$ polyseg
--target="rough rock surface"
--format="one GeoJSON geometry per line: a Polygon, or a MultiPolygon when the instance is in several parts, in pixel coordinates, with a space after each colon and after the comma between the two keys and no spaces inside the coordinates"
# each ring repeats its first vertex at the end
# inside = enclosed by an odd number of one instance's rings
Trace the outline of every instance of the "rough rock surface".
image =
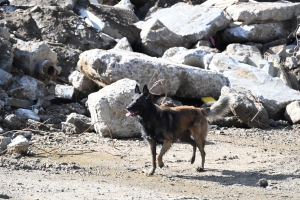
{"type": "Polygon", "coordinates": [[[286,119],[294,124],[300,123],[300,101],[295,101],[291,103],[286,106],[286,109],[284,115],[286,119]]]}
{"type": "Polygon", "coordinates": [[[135,93],[135,88],[138,83],[136,81],[128,79],[122,79],[110,85],[105,87],[99,91],[91,94],[88,96],[88,100],[87,102],[90,113],[91,113],[92,123],[96,123],[99,119],[100,121],[94,125],[95,131],[105,137],[122,138],[134,137],[140,135],[140,131],[136,125],[134,117],[126,117],[126,108],[131,102],[132,97],[135,93]]]}
{"type": "Polygon", "coordinates": [[[169,29],[175,33],[182,36],[187,38],[191,43],[196,43],[198,40],[212,36],[218,31],[226,28],[230,21],[226,18],[225,14],[221,9],[217,8],[202,7],[201,5],[196,5],[194,6],[182,3],[178,3],[171,7],[159,10],[150,15],[147,19],[154,18],[159,20],[169,29]]]}
{"type": "Polygon", "coordinates": [[[227,84],[227,79],[218,73],[213,72],[185,65],[176,64],[165,59],[153,58],[142,54],[113,49],[108,51],[95,49],[97,50],[86,51],[80,55],[80,59],[78,65],[79,70],[89,78],[100,84],[105,85],[113,83],[121,79],[126,78],[138,81],[141,85],[147,84],[151,89],[153,86],[152,92],[158,94],[167,94],[171,96],[175,95],[180,97],[199,98],[206,96],[212,96],[216,98],[220,95],[220,91],[223,86],[227,84]]]}

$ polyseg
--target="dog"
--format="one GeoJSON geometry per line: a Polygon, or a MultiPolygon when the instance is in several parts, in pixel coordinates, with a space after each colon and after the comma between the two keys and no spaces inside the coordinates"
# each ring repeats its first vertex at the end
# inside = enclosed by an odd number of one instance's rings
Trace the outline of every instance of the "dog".
{"type": "Polygon", "coordinates": [[[148,176],[153,175],[156,169],[156,148],[157,144],[162,144],[162,148],[157,158],[158,165],[161,169],[164,165],[162,158],[164,154],[168,151],[172,144],[177,141],[190,144],[193,148],[193,153],[190,161],[192,165],[195,161],[196,149],[198,146],[202,160],[201,166],[196,169],[200,172],[204,170],[205,156],[206,154],[204,150],[205,142],[209,127],[208,122],[221,117],[229,111],[229,102],[230,100],[227,96],[215,102],[211,107],[202,108],[198,108],[191,106],[181,106],[175,107],[159,106],[153,103],[153,96],[149,91],[149,90],[146,84],[143,88],[143,92],[141,93],[138,85],[135,86],[135,94],[133,97],[132,102],[127,108],[127,117],[134,116],[137,120],[141,130],[142,137],[148,141],[151,150],[152,160],[152,169],[147,174],[148,176]]]}

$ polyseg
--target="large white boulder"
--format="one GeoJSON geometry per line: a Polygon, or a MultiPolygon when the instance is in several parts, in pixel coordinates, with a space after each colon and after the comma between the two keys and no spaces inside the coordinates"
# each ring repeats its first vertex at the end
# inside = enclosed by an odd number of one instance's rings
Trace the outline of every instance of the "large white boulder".
{"type": "Polygon", "coordinates": [[[128,78],[133,80],[137,80],[141,85],[147,84],[153,93],[160,94],[166,94],[169,96],[174,96],[194,98],[200,98],[204,96],[212,96],[218,99],[222,87],[228,83],[226,78],[219,73],[175,63],[161,58],[154,58],[143,54],[137,53],[114,49],[108,50],[93,49],[82,53],[77,65],[80,71],[86,76],[103,86],[111,84],[124,78],[128,78]]]}
{"type": "Polygon", "coordinates": [[[87,103],[88,104],[88,108],[91,114],[92,123],[99,122],[94,125],[95,131],[105,137],[111,137],[109,130],[110,130],[113,138],[122,138],[135,137],[140,135],[140,131],[136,124],[134,117],[126,117],[126,108],[131,102],[132,98],[135,93],[135,88],[138,83],[136,81],[128,79],[122,79],[96,92],[89,95],[87,103]]]}
{"type": "Polygon", "coordinates": [[[300,122],[300,101],[294,101],[287,105],[286,109],[284,114],[286,119],[291,122],[295,124],[297,123],[298,125],[300,122]]]}

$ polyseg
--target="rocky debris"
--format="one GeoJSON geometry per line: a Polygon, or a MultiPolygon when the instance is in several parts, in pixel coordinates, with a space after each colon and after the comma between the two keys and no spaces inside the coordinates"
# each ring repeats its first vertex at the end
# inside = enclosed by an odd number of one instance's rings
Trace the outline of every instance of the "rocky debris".
{"type": "Polygon", "coordinates": [[[284,111],[286,106],[291,102],[300,99],[300,93],[297,91],[292,89],[284,84],[279,78],[275,78],[271,77],[263,71],[259,69],[249,65],[242,63],[238,63],[232,58],[223,54],[216,54],[213,58],[209,66],[211,70],[219,72],[229,79],[230,85],[231,88],[242,91],[248,88],[256,98],[258,98],[267,111],[270,118],[275,119],[279,119],[284,111]]]}
{"type": "Polygon", "coordinates": [[[294,124],[296,124],[300,123],[300,114],[299,116],[300,112],[299,113],[300,109],[300,101],[295,101],[293,102],[292,102],[286,106],[286,109],[284,115],[286,119],[294,124]]]}
{"type": "Polygon", "coordinates": [[[222,10],[218,8],[209,7],[205,7],[198,5],[193,6],[185,3],[178,3],[169,8],[161,9],[151,14],[147,19],[153,18],[157,19],[163,23],[168,29],[177,34],[181,36],[186,38],[191,44],[195,43],[199,40],[208,38],[214,35],[219,31],[227,27],[230,21],[222,10]]]}
{"type": "Polygon", "coordinates": [[[223,86],[227,84],[227,79],[221,75],[210,71],[178,64],[169,61],[165,59],[159,59],[147,56],[143,54],[112,49],[108,51],[95,49],[95,50],[86,51],[80,55],[80,59],[78,65],[79,70],[89,78],[103,86],[111,84],[124,78],[128,78],[133,80],[137,80],[141,85],[147,84],[151,87],[155,85],[151,91],[157,94],[166,94],[170,96],[176,95],[180,97],[199,98],[206,96],[212,96],[216,98],[220,95],[220,91],[223,86]]]}
{"type": "Polygon", "coordinates": [[[139,37],[140,30],[133,25],[133,24],[139,20],[131,10],[118,8],[117,7],[102,5],[97,6],[89,5],[85,2],[79,2],[75,8],[76,13],[77,13],[81,16],[90,21],[92,26],[102,32],[116,39],[121,39],[125,36],[131,44],[135,43],[139,37]]]}
{"type": "MultiPolygon", "coordinates": [[[[290,123],[299,123],[293,121],[288,107],[290,103],[299,101],[300,76],[299,63],[300,56],[297,38],[300,34],[296,26],[296,18],[300,13],[298,3],[279,2],[273,3],[242,2],[236,3],[232,1],[220,2],[183,1],[179,0],[165,1],[125,1],[107,0],[90,3],[86,0],[67,0],[59,1],[13,0],[11,4],[0,8],[0,116],[1,132],[24,128],[29,125],[41,131],[63,131],[67,134],[80,134],[91,124],[90,117],[94,123],[99,119],[106,121],[112,129],[114,137],[134,137],[139,135],[139,130],[121,114],[130,102],[131,87],[133,83],[147,84],[153,93],[160,96],[158,104],[171,106],[186,105],[203,106],[201,98],[207,96],[219,98],[222,86],[228,86],[223,93],[232,97],[231,115],[213,123],[223,126],[250,127],[262,127],[263,123],[272,126],[287,126],[286,118],[290,123]]],[[[106,137],[111,137],[105,123],[97,123],[96,132],[106,137]]]]}
{"type": "Polygon", "coordinates": [[[131,102],[132,97],[135,93],[135,88],[138,83],[135,81],[127,79],[122,79],[102,89],[97,92],[90,94],[87,102],[88,108],[91,114],[91,118],[93,123],[97,122],[94,126],[96,132],[106,137],[121,138],[136,137],[140,135],[140,131],[136,125],[135,118],[131,117],[126,119],[126,108],[131,102]]]}
{"type": "Polygon", "coordinates": [[[17,137],[13,139],[11,143],[7,145],[7,147],[8,153],[13,154],[13,153],[20,154],[27,154],[27,153],[29,146],[29,141],[22,135],[18,135],[17,137]]]}

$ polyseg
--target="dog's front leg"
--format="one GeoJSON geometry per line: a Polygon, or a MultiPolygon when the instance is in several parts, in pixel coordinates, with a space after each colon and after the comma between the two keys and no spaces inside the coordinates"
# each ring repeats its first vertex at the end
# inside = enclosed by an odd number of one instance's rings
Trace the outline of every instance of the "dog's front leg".
{"type": "Polygon", "coordinates": [[[164,164],[162,160],[163,155],[168,151],[172,144],[172,140],[168,140],[164,141],[164,142],[159,155],[158,154],[158,159],[157,157],[159,167],[161,168],[165,165],[164,164]]]}
{"type": "Polygon", "coordinates": [[[150,176],[154,174],[156,167],[156,142],[152,139],[148,139],[149,145],[150,145],[152,160],[152,168],[147,174],[147,176],[150,176]]]}

